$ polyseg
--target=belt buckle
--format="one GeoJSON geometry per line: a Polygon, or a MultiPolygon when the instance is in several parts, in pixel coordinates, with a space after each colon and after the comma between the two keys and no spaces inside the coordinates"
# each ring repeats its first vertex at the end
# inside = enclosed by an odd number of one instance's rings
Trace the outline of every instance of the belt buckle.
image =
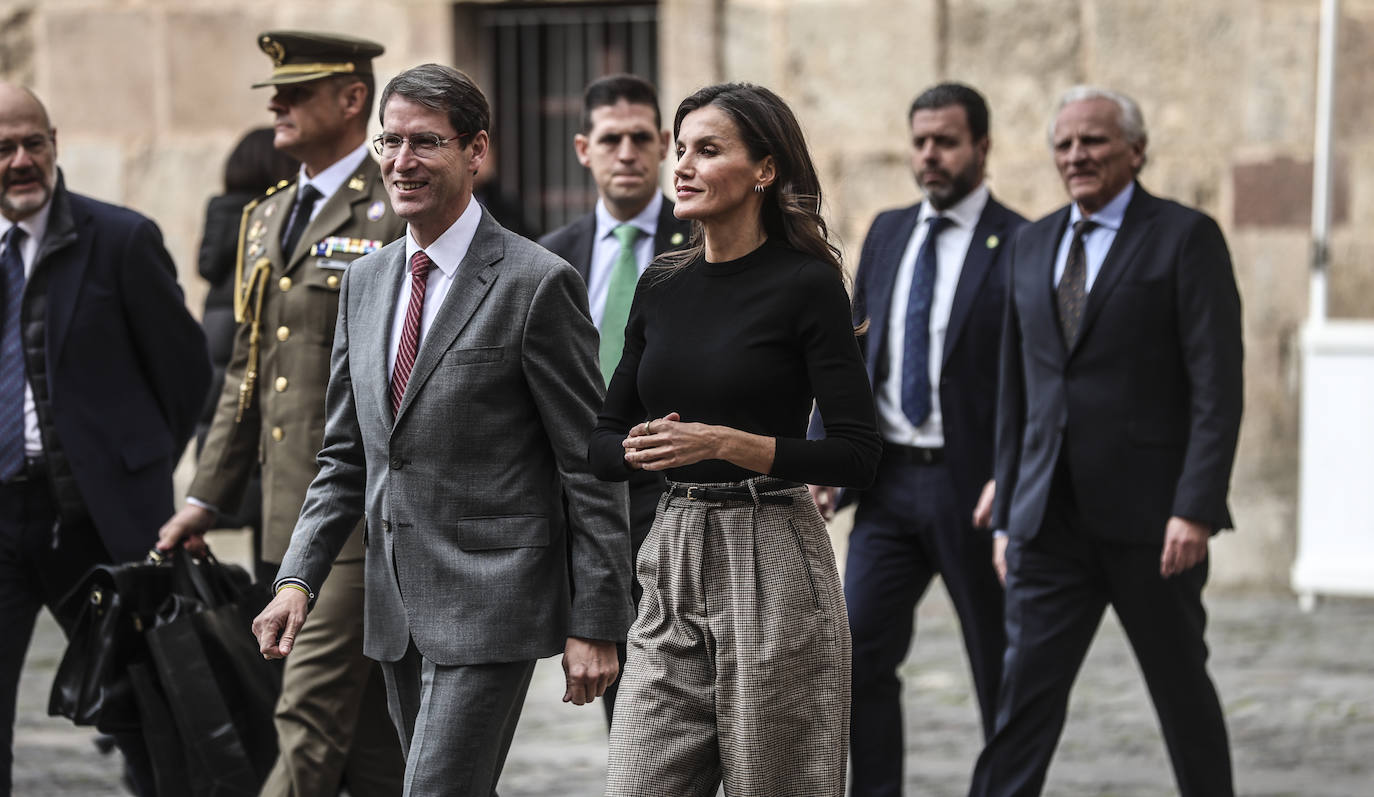
{"type": "Polygon", "coordinates": [[[697,486],[688,486],[685,491],[685,498],[690,501],[694,501],[701,500],[697,493],[704,493],[704,488],[697,486]]]}

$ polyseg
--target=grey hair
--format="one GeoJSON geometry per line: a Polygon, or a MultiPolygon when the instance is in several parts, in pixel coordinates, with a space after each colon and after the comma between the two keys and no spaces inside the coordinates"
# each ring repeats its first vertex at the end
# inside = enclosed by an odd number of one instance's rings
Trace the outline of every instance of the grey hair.
{"type": "Polygon", "coordinates": [[[1065,91],[1059,98],[1049,121],[1047,131],[1047,139],[1052,149],[1054,145],[1055,126],[1059,114],[1064,107],[1072,103],[1097,99],[1107,100],[1114,104],[1118,111],[1118,123],[1129,144],[1140,146],[1142,153],[1141,169],[1145,162],[1145,150],[1148,143],[1148,134],[1142,113],[1137,103],[1126,95],[1109,89],[1079,84],[1065,91]]]}

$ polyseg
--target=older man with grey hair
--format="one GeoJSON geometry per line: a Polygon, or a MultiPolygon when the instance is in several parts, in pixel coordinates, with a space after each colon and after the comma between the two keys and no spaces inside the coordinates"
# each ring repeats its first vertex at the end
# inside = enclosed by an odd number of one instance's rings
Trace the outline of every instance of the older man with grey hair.
{"type": "Polygon", "coordinates": [[[1220,702],[1206,669],[1205,616],[1201,595],[1208,573],[1208,539],[1231,524],[1227,495],[1242,410],[1242,352],[1240,303],[1227,246],[1215,221],[1197,210],[1148,194],[1137,180],[1148,143],[1142,115],[1131,99],[1107,90],[1077,86],[1062,97],[1050,129],[1053,158],[1072,203],[1022,230],[1011,249],[998,409],[993,525],[1002,531],[997,550],[1005,566],[1007,649],[995,730],[978,761],[970,794],[976,797],[1039,795],[1066,717],[1070,689],[1108,604],[1126,630],[1154,703],[1182,797],[1229,797],[1233,792],[1229,747],[1220,702]]]}

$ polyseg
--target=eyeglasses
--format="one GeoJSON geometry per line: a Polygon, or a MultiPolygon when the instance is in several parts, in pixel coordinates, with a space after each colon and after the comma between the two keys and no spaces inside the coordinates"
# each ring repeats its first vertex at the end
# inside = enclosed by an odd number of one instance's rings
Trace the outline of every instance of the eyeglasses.
{"type": "Polygon", "coordinates": [[[373,149],[382,157],[391,158],[398,156],[403,145],[408,142],[412,154],[418,158],[427,158],[436,155],[439,149],[450,142],[457,141],[461,147],[466,136],[461,135],[446,139],[432,133],[421,133],[407,137],[394,134],[382,133],[372,139],[373,149]]]}
{"type": "Polygon", "coordinates": [[[7,161],[14,157],[20,148],[24,149],[30,156],[37,157],[43,155],[48,151],[51,141],[51,135],[34,135],[18,140],[0,140],[0,162],[7,161]]]}

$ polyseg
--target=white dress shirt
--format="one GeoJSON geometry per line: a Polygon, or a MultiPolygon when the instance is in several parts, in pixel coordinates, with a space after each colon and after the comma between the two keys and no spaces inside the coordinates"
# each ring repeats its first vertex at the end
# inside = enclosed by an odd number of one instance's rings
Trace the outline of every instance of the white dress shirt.
{"type": "Polygon", "coordinates": [[[972,241],[973,233],[990,195],[985,184],[981,184],[959,202],[942,212],[936,211],[927,201],[922,203],[917,223],[904,251],[893,285],[886,334],[887,375],[876,391],[879,431],[884,440],[899,445],[939,448],[944,446],[939,386],[945,336],[962,267],[972,241]],[[902,409],[901,388],[902,365],[905,353],[905,329],[908,300],[917,257],[929,231],[928,219],[940,214],[951,220],[936,240],[937,269],[929,321],[929,380],[931,387],[931,411],[925,422],[915,427],[902,409]]]}
{"type": "Polygon", "coordinates": [[[416,252],[423,250],[436,267],[429,275],[427,279],[417,352],[422,350],[427,333],[455,278],[460,264],[468,252],[482,215],[481,205],[470,196],[467,207],[459,218],[428,247],[420,248],[408,226],[405,241],[405,274],[395,310],[388,350],[388,376],[393,372],[404,327],[406,314],[411,293],[410,260],[416,252]]]}
{"type": "Polygon", "coordinates": [[[615,229],[623,223],[628,223],[638,228],[642,233],[634,244],[634,249],[639,275],[645,271],[652,259],[658,220],[663,201],[662,192],[655,191],[653,198],[641,212],[628,222],[622,222],[612,216],[602,200],[598,200],[595,209],[596,227],[588,278],[588,295],[591,315],[595,325],[600,330],[604,314],[612,271],[621,248],[619,241],[613,234],[615,229]]]}
{"type": "MultiPolygon", "coordinates": [[[[48,225],[52,204],[50,200],[31,216],[16,223],[25,232],[26,236],[20,248],[20,254],[23,262],[26,283],[31,278],[39,250],[48,225]]],[[[27,458],[38,458],[44,455],[35,402],[30,382],[26,377],[24,404],[25,452],[27,458]]],[[[0,239],[3,239],[16,224],[0,215],[0,239]]]]}

